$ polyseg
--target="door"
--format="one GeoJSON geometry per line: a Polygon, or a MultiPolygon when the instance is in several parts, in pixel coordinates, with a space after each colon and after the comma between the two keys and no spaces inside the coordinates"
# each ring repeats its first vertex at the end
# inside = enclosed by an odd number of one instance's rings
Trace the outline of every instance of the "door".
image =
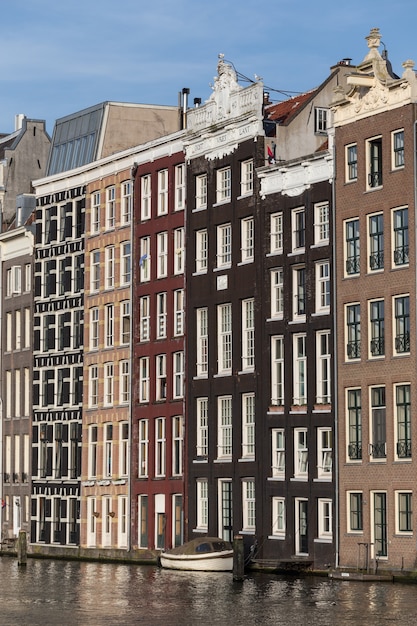
{"type": "Polygon", "coordinates": [[[224,540],[232,542],[233,540],[233,520],[232,507],[233,503],[232,498],[232,484],[231,480],[219,480],[219,537],[223,538],[224,540]]]}
{"type": "Polygon", "coordinates": [[[304,499],[297,499],[296,502],[296,547],[295,545],[296,554],[308,554],[308,500],[304,499]]]}

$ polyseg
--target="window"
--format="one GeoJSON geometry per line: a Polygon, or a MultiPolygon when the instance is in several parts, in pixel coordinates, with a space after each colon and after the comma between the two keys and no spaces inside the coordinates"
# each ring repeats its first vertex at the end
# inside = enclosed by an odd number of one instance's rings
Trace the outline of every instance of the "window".
{"type": "Polygon", "coordinates": [[[395,335],[394,346],[394,353],[399,354],[410,353],[410,319],[409,296],[399,296],[394,298],[394,331],[395,335]]]}
{"type": "Polygon", "coordinates": [[[168,213],[168,169],[158,171],[158,190],[157,215],[164,215],[168,213]]]}
{"type": "Polygon", "coordinates": [[[104,387],[103,406],[113,406],[114,388],[114,365],[112,362],[104,363],[104,387]]]}
{"type": "Polygon", "coordinates": [[[271,269],[271,318],[277,318],[282,319],[284,310],[284,275],[283,268],[271,269]]]}
{"type": "Polygon", "coordinates": [[[130,242],[122,242],[120,245],[120,252],[121,256],[120,263],[120,284],[125,285],[129,284],[131,279],[131,246],[130,242]]]}
{"type": "Polygon", "coordinates": [[[128,360],[122,360],[119,364],[119,397],[120,404],[125,404],[129,403],[130,399],[130,365],[128,360]]]}
{"type": "Polygon", "coordinates": [[[105,249],[105,289],[109,289],[114,288],[115,268],[115,250],[114,246],[107,246],[105,249]]]}
{"type": "Polygon", "coordinates": [[[285,498],[279,497],[272,497],[272,529],[271,533],[273,537],[285,537],[286,527],[285,502],[285,498]]]}
{"type": "Polygon", "coordinates": [[[232,241],[231,243],[232,231],[231,224],[224,224],[217,227],[217,268],[223,267],[230,266],[232,259],[232,241]]]}
{"type": "Polygon", "coordinates": [[[115,187],[110,187],[106,189],[106,229],[113,229],[115,226],[116,204],[116,192],[115,187]]]}
{"type": "Polygon", "coordinates": [[[195,203],[196,209],[205,209],[207,206],[207,174],[203,174],[196,176],[196,192],[195,203]]]}
{"type": "Polygon", "coordinates": [[[306,343],[306,334],[298,334],[293,336],[293,362],[294,370],[293,374],[294,378],[294,382],[293,405],[305,405],[307,402],[307,366],[306,343]]]}
{"type": "Polygon", "coordinates": [[[232,369],[232,305],[230,303],[226,304],[218,305],[217,309],[218,311],[218,334],[217,338],[218,348],[218,373],[226,374],[230,374],[232,369]]]}
{"type": "Polygon", "coordinates": [[[373,538],[374,548],[373,552],[376,557],[386,557],[387,555],[388,542],[387,535],[387,494],[384,492],[372,492],[373,500],[373,538]]]}
{"type": "Polygon", "coordinates": [[[139,260],[140,276],[140,282],[146,282],[150,280],[150,273],[151,269],[150,265],[151,261],[150,254],[150,236],[140,238],[140,256],[139,260]]]}
{"type": "Polygon", "coordinates": [[[306,270],[304,266],[302,267],[298,267],[293,269],[293,319],[301,318],[300,317],[304,319],[306,312],[306,270]]]}
{"type": "Polygon", "coordinates": [[[255,365],[255,305],[254,298],[242,301],[242,370],[245,371],[254,369],[255,365]]]}
{"type": "Polygon", "coordinates": [[[157,278],[159,278],[167,276],[167,269],[168,247],[168,232],[157,233],[157,278]]]}
{"type": "Polygon", "coordinates": [[[122,183],[121,212],[121,224],[124,225],[129,224],[131,220],[133,199],[132,188],[132,184],[129,180],[122,183]]]}
{"type": "Polygon", "coordinates": [[[94,350],[98,349],[99,345],[99,311],[98,307],[90,308],[90,321],[89,325],[90,333],[90,350],[94,350]]]}
{"type": "Polygon", "coordinates": [[[150,219],[151,215],[151,176],[150,174],[142,176],[141,181],[141,219],[142,221],[150,219]]]}
{"type": "Polygon", "coordinates": [[[362,426],[361,403],[361,389],[349,389],[347,392],[347,415],[348,437],[348,456],[349,460],[362,460],[362,426]]]}
{"type": "Polygon", "coordinates": [[[174,306],[174,317],[173,321],[174,331],[174,336],[179,336],[183,335],[184,331],[184,289],[178,289],[173,292],[174,306]]]}
{"type": "Polygon", "coordinates": [[[114,304],[107,304],[105,307],[105,348],[113,347],[114,343],[114,304]]]}
{"type": "Polygon", "coordinates": [[[242,458],[249,458],[254,459],[255,455],[255,393],[242,394],[242,458]]]}
{"type": "Polygon", "coordinates": [[[207,229],[203,229],[196,232],[196,264],[195,269],[196,273],[206,273],[208,268],[208,236],[207,229]]]}
{"type": "Polygon", "coordinates": [[[196,403],[196,408],[197,430],[196,453],[198,457],[208,457],[208,397],[203,397],[201,398],[197,398],[196,403]]]}
{"type": "Polygon", "coordinates": [[[377,137],[368,140],[366,143],[367,157],[367,161],[368,189],[377,188],[382,186],[382,137],[377,137]]]}
{"type": "Polygon", "coordinates": [[[330,312],[330,265],[329,261],[322,261],[316,263],[315,267],[316,271],[316,314],[325,314],[330,312]]]}
{"type": "Polygon", "coordinates": [[[370,389],[371,405],[371,442],[369,445],[369,452],[372,459],[386,459],[386,412],[385,387],[375,387],[370,389]]]}
{"type": "Polygon", "coordinates": [[[361,342],[360,313],[360,304],[351,304],[346,306],[346,336],[347,340],[346,345],[346,356],[348,360],[359,359],[361,355],[361,342]]]}
{"type": "Polygon", "coordinates": [[[120,341],[121,345],[125,345],[129,344],[130,340],[130,300],[120,301],[120,341]]]}
{"type": "Polygon", "coordinates": [[[318,498],[318,538],[322,540],[332,541],[332,502],[330,499],[318,498]]]}
{"type": "Polygon", "coordinates": [[[226,167],[217,171],[216,176],[216,202],[221,203],[230,201],[231,197],[231,167],[226,167]]]}
{"type": "Polygon", "coordinates": [[[384,318],[384,300],[378,300],[369,302],[369,313],[370,335],[370,344],[369,348],[370,356],[373,357],[383,356],[385,353],[385,341],[384,318]]]}
{"type": "Polygon", "coordinates": [[[139,360],[139,402],[149,402],[150,371],[149,368],[149,357],[141,357],[139,360]]]}
{"type": "Polygon", "coordinates": [[[16,310],[15,313],[15,350],[20,350],[21,348],[22,327],[21,312],[20,310],[16,310]]]}
{"type": "Polygon", "coordinates": [[[383,218],[383,214],[377,214],[369,217],[369,271],[379,270],[384,268],[384,239],[383,218]]]}
{"type": "Polygon", "coordinates": [[[31,264],[26,264],[25,267],[25,292],[27,293],[31,291],[32,277],[32,268],[31,264]]]}
{"type": "Polygon", "coordinates": [[[323,202],[314,205],[315,223],[315,244],[329,243],[329,232],[330,227],[329,220],[329,211],[330,211],[328,202],[323,202]]]}
{"type": "Polygon", "coordinates": [[[329,329],[322,331],[317,331],[316,336],[316,402],[319,404],[329,404],[331,401],[331,356],[330,333],[329,329]]]}
{"type": "Polygon", "coordinates": [[[352,144],[347,146],[346,147],[346,182],[357,181],[358,167],[357,144],[352,144]]]}
{"type": "Polygon", "coordinates": [[[197,518],[196,520],[198,529],[207,531],[208,525],[208,484],[207,479],[200,479],[196,481],[197,493],[197,518]]]}
{"type": "Polygon", "coordinates": [[[396,451],[398,459],[404,459],[411,458],[412,449],[411,444],[411,409],[410,384],[399,384],[394,387],[395,395],[395,403],[396,433],[396,451]]]}
{"type": "Polygon", "coordinates": [[[242,196],[249,195],[253,193],[253,175],[254,171],[253,162],[253,158],[245,161],[241,162],[241,171],[240,194],[242,196]]]}
{"type": "Polygon", "coordinates": [[[90,255],[90,288],[91,292],[95,292],[99,290],[100,286],[100,250],[93,250],[90,255]]]}
{"type": "Polygon", "coordinates": [[[89,369],[89,407],[94,407],[98,405],[98,365],[91,365],[89,369]]]}
{"type": "Polygon", "coordinates": [[[165,423],[165,418],[161,417],[155,420],[155,476],[160,477],[165,475],[166,451],[165,423]]]}
{"type": "Polygon", "coordinates": [[[256,512],[255,489],[255,479],[246,479],[242,481],[242,503],[243,523],[242,530],[245,531],[254,532],[256,527],[256,512]]]}
{"type": "Polygon", "coordinates": [[[284,403],[284,345],[283,336],[272,336],[271,339],[271,405],[276,406],[282,406],[284,403]]]}
{"type": "Polygon", "coordinates": [[[401,208],[393,211],[393,260],[394,266],[401,266],[409,263],[409,239],[408,216],[408,208],[401,208]]]}
{"type": "Polygon", "coordinates": [[[98,233],[100,230],[100,205],[101,201],[100,192],[94,192],[91,197],[91,233],[94,234],[98,233]]]}
{"type": "Polygon", "coordinates": [[[251,216],[250,218],[241,219],[241,262],[243,263],[252,262],[254,259],[254,220],[251,216]]]}
{"type": "Polygon", "coordinates": [[[281,254],[283,250],[283,216],[282,212],[271,214],[270,219],[270,254],[281,254]]]}
{"type": "Polygon", "coordinates": [[[161,354],[156,356],[156,401],[166,400],[167,396],[167,389],[166,366],[166,354],[161,354]]]}
{"type": "Polygon", "coordinates": [[[206,377],[208,373],[208,308],[201,308],[196,310],[197,340],[197,352],[196,375],[202,377],[202,376],[206,377]]]}
{"type": "Polygon", "coordinates": [[[218,433],[217,454],[218,458],[231,459],[232,453],[232,396],[223,396],[218,398],[218,433]]]}
{"type": "Polygon", "coordinates": [[[182,274],[184,271],[185,254],[184,249],[184,228],[182,227],[174,230],[174,275],[182,274]]]}
{"type": "Polygon", "coordinates": [[[397,130],[392,133],[392,169],[402,168],[404,165],[404,130],[397,130]]]}
{"type": "Polygon", "coordinates": [[[103,472],[103,476],[108,478],[112,476],[113,462],[113,424],[107,422],[104,426],[104,442],[103,459],[104,463],[103,472]]]}
{"type": "Polygon", "coordinates": [[[412,515],[412,492],[396,492],[396,532],[401,533],[405,533],[410,534],[413,532],[412,515]]]}
{"type": "Polygon", "coordinates": [[[17,295],[21,293],[21,266],[14,266],[7,271],[6,280],[7,281],[6,288],[6,295],[8,296],[17,295]]]}
{"type": "Polygon", "coordinates": [[[184,209],[185,203],[185,164],[180,164],[175,167],[175,193],[174,210],[176,211],[184,209]]]}
{"type": "Polygon", "coordinates": [[[345,271],[347,276],[359,274],[360,270],[360,246],[359,223],[359,219],[354,219],[345,222],[345,248],[346,256],[345,271]]]}
{"type": "Polygon", "coordinates": [[[139,302],[139,318],[140,322],[139,326],[140,336],[140,341],[149,341],[150,337],[150,296],[141,296],[139,302]]]}
{"type": "Polygon", "coordinates": [[[280,428],[281,429],[272,429],[271,433],[272,447],[272,463],[271,467],[272,471],[272,477],[284,480],[285,476],[285,434],[284,429],[280,428]]]}
{"type": "Polygon", "coordinates": [[[95,478],[97,475],[97,456],[98,434],[98,429],[97,425],[89,425],[88,430],[88,478],[95,478]]]}
{"type": "Polygon", "coordinates": [[[306,478],[308,473],[308,459],[307,436],[307,429],[294,429],[294,477],[299,478],[306,478]]]}
{"type": "Polygon", "coordinates": [[[363,532],[363,496],[362,492],[347,492],[348,504],[348,532],[363,532]]]}
{"type": "Polygon", "coordinates": [[[317,477],[323,479],[331,479],[332,475],[332,432],[331,428],[317,428],[317,477]]]}
{"type": "Polygon", "coordinates": [[[148,419],[143,419],[139,420],[138,437],[138,477],[143,478],[148,476],[148,450],[149,446],[148,431],[148,419]]]}
{"type": "Polygon", "coordinates": [[[156,294],[157,308],[157,339],[165,338],[167,334],[167,296],[166,292],[156,294]]]}
{"type": "Polygon", "coordinates": [[[5,340],[6,346],[6,350],[7,352],[11,352],[12,348],[12,320],[13,322],[12,313],[7,311],[6,316],[6,342],[5,340]]]}
{"type": "Polygon", "coordinates": [[[138,543],[141,548],[147,548],[148,546],[148,495],[138,495],[138,543]]]}
{"type": "Polygon", "coordinates": [[[322,134],[326,133],[328,124],[328,109],[319,107],[315,107],[315,133],[322,133],[322,134]]]}
{"type": "Polygon", "coordinates": [[[292,211],[292,250],[297,252],[303,250],[305,247],[305,212],[304,208],[299,208],[292,211]]]}
{"type": "Polygon", "coordinates": [[[183,472],[183,420],[182,416],[174,416],[172,419],[172,476],[181,476],[183,472]]]}
{"type": "Polygon", "coordinates": [[[184,354],[182,351],[173,353],[173,398],[178,399],[183,397],[184,389],[184,354]]]}

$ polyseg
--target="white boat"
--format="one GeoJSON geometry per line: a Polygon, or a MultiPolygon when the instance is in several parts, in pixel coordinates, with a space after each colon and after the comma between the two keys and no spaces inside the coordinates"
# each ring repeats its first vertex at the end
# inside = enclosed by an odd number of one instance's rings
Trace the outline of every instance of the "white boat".
{"type": "Polygon", "coordinates": [[[161,553],[160,558],[161,566],[168,569],[200,571],[212,571],[216,572],[233,570],[233,549],[230,543],[220,538],[212,537],[199,537],[173,549],[161,553]]]}

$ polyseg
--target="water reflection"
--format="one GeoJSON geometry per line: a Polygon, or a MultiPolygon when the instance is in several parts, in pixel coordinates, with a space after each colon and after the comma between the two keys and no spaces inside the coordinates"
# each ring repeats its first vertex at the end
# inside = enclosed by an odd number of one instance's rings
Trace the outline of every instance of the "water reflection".
{"type": "Polygon", "coordinates": [[[234,583],[230,573],[190,573],[170,571],[147,566],[68,562],[29,559],[27,567],[18,567],[14,559],[3,556],[0,560],[0,624],[5,626],[24,625],[36,626],[61,625],[70,626],[133,625],[166,626],[207,624],[211,626],[282,625],[301,625],[324,626],[350,624],[378,625],[389,623],[401,626],[415,625],[417,621],[417,586],[383,583],[360,583],[330,580],[326,578],[285,578],[273,575],[260,574],[246,577],[242,583],[234,583]]]}

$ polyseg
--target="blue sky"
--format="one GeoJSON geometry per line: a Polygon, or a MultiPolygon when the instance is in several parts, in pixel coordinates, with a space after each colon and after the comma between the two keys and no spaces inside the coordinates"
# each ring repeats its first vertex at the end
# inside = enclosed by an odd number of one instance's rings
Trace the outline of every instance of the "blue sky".
{"type": "MultiPolygon", "coordinates": [[[[271,0],[261,3],[245,0],[71,0],[0,0],[1,47],[0,64],[0,133],[14,130],[14,115],[20,113],[46,121],[50,133],[56,119],[106,100],[143,103],[177,105],[179,91],[184,87],[190,87],[190,103],[195,96],[207,100],[210,95],[219,52],[233,63],[238,72],[252,79],[255,74],[262,77],[267,87],[289,93],[306,91],[318,85],[327,77],[330,67],[345,57],[351,57],[354,63],[360,62],[367,53],[366,37],[373,26],[379,28],[395,72],[401,74],[403,61],[411,58],[417,62],[417,42],[415,37],[417,6],[416,0],[351,0],[347,2],[300,0],[271,0]]],[[[272,99],[282,99],[279,93],[271,90],[272,99]]]]}

